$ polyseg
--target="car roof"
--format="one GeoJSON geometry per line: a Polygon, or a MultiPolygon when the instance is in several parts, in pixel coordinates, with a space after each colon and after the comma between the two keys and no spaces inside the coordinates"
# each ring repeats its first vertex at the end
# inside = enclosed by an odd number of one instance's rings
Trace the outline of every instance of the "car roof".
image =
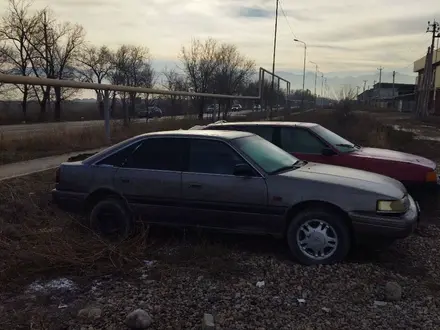
{"type": "Polygon", "coordinates": [[[141,140],[146,137],[156,137],[154,136],[163,137],[210,137],[219,138],[225,140],[231,140],[243,137],[251,136],[255,135],[254,134],[247,132],[228,130],[184,130],[180,129],[180,130],[163,131],[147,133],[135,136],[109,147],[95,154],[84,161],[82,161],[86,164],[91,164],[97,161],[99,161],[111,154],[131,144],[141,140]]]}
{"type": "Polygon", "coordinates": [[[309,128],[317,126],[319,126],[319,124],[306,122],[300,122],[278,121],[256,121],[254,122],[229,122],[213,123],[206,126],[209,130],[209,127],[216,126],[238,125],[242,125],[251,126],[249,125],[258,126],[286,126],[305,127],[309,128]]]}
{"type": "Polygon", "coordinates": [[[158,136],[171,136],[175,137],[179,136],[200,137],[214,137],[229,140],[254,135],[251,133],[232,130],[231,131],[225,130],[214,130],[204,129],[206,130],[199,129],[189,130],[185,130],[179,129],[181,130],[163,131],[153,132],[140,135],[137,137],[158,136]]]}

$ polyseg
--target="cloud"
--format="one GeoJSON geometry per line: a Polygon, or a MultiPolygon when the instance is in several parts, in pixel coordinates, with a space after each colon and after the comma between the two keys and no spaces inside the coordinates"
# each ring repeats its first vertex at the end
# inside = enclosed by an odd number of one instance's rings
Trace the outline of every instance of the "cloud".
{"type": "Polygon", "coordinates": [[[275,12],[255,7],[240,7],[238,11],[238,16],[252,18],[270,18],[276,15],[273,13],[275,12]]]}
{"type": "MultiPolygon", "coordinates": [[[[373,21],[369,20],[354,22],[350,24],[334,27],[336,28],[328,29],[323,33],[317,33],[314,39],[329,42],[336,42],[352,40],[367,39],[382,37],[393,37],[407,35],[421,34],[426,28],[426,23],[433,15],[424,15],[422,16],[415,16],[391,18],[386,18],[378,19],[373,21]]],[[[436,15],[440,17],[440,10],[436,15]]]]}
{"type": "MultiPolygon", "coordinates": [[[[367,2],[340,0],[309,0],[305,2],[294,2],[282,0],[279,14],[276,63],[277,69],[301,70],[303,63],[303,46],[293,41],[293,35],[307,43],[307,58],[318,63],[322,72],[356,72],[375,71],[380,64],[388,70],[411,67],[413,61],[421,57],[430,43],[429,36],[425,33],[427,21],[440,16],[437,0],[423,0],[423,4],[411,0],[371,0],[367,2]]],[[[256,61],[257,65],[270,69],[272,62],[275,2],[271,0],[170,0],[67,0],[34,0],[34,8],[51,7],[59,20],[76,22],[84,26],[89,41],[97,45],[104,44],[115,47],[125,43],[147,46],[157,61],[176,61],[182,45],[188,45],[192,38],[203,38],[212,37],[222,41],[236,44],[243,53],[256,61]]],[[[8,3],[4,0],[0,5],[0,10],[5,9],[8,3]]]]}

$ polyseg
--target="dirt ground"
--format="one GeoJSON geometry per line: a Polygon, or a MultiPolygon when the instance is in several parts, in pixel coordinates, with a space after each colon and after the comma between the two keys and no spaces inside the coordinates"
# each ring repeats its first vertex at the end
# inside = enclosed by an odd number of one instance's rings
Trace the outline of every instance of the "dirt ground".
{"type": "MultiPolygon", "coordinates": [[[[217,329],[434,329],[440,328],[440,223],[440,203],[434,203],[415,234],[382,251],[363,248],[354,250],[346,262],[331,266],[305,267],[292,261],[285,243],[271,238],[164,229],[153,227],[144,228],[132,240],[115,245],[102,241],[82,225],[82,219],[58,210],[51,202],[50,193],[54,180],[54,170],[2,182],[0,194],[0,323],[4,329],[115,329],[126,329],[127,315],[140,308],[148,315],[151,329],[200,329],[204,313],[213,314],[217,329]]],[[[358,143],[410,151],[440,161],[440,142],[416,139],[413,132],[399,132],[363,117],[348,119],[330,113],[324,116],[305,114],[295,120],[319,122],[358,143]]],[[[385,125],[394,125],[395,114],[379,115],[385,125]]],[[[414,127],[422,125],[404,118],[414,127]]]]}
{"type": "Polygon", "coordinates": [[[152,320],[151,329],[200,329],[204,313],[213,314],[217,329],[433,329],[440,327],[440,261],[437,255],[440,248],[440,230],[438,226],[425,223],[417,233],[385,250],[355,249],[346,262],[331,266],[305,267],[292,262],[285,242],[266,237],[255,237],[204,232],[171,230],[153,227],[143,231],[131,241],[116,245],[104,243],[78,224],[79,219],[60,211],[52,205],[49,192],[53,186],[54,172],[49,171],[24,178],[11,180],[0,187],[0,286],[0,322],[3,329],[115,329],[126,329],[127,314],[141,308],[152,320]]]}

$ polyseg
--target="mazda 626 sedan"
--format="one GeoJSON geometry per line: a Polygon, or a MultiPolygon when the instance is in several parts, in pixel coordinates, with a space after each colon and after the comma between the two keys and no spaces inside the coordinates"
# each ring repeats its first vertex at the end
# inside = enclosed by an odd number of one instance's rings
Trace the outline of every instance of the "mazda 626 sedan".
{"type": "Polygon", "coordinates": [[[166,225],[199,227],[255,234],[269,234],[286,238],[293,256],[304,264],[333,263],[343,259],[357,240],[363,237],[392,240],[409,236],[417,224],[419,211],[417,205],[401,183],[388,177],[364,171],[335,166],[302,161],[259,136],[247,132],[214,130],[181,130],[150,133],[137,136],[110,147],[82,161],[63,163],[57,171],[56,187],[53,191],[54,201],[62,208],[87,214],[87,224],[103,236],[119,238],[128,236],[132,231],[135,219],[143,219],[150,223],[166,225]]]}

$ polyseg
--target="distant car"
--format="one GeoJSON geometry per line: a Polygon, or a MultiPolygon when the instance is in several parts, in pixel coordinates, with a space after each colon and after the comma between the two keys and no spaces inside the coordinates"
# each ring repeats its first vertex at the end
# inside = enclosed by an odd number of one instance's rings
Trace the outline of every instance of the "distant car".
{"type": "Polygon", "coordinates": [[[249,132],[259,135],[275,144],[296,157],[303,160],[364,170],[388,176],[401,181],[408,189],[413,190],[417,188],[430,186],[437,187],[439,182],[436,163],[423,157],[393,150],[365,147],[354,144],[322,126],[314,123],[294,122],[227,122],[208,124],[204,129],[240,130],[249,132]]]}
{"type": "Polygon", "coordinates": [[[214,104],[210,105],[209,105],[206,110],[206,113],[213,113],[214,111],[218,111],[219,107],[219,105],[217,104],[214,105],[214,104]]]}
{"type": "Polygon", "coordinates": [[[253,106],[253,110],[258,111],[262,110],[261,109],[261,105],[257,104],[253,106]]]}
{"type": "Polygon", "coordinates": [[[382,239],[392,240],[409,236],[417,225],[419,212],[417,205],[401,183],[393,179],[369,172],[301,161],[263,138],[246,132],[211,130],[178,130],[174,131],[149,133],[134,137],[108,148],[82,161],[63,163],[57,171],[55,188],[52,192],[54,202],[64,209],[87,214],[89,227],[108,238],[120,239],[129,235],[132,231],[135,219],[143,219],[151,223],[166,225],[202,227],[252,234],[268,234],[286,238],[292,254],[303,264],[333,263],[344,259],[353,244],[363,237],[372,237],[375,244],[382,239]]]}
{"type": "Polygon", "coordinates": [[[158,117],[158,118],[162,117],[163,114],[161,109],[159,107],[155,106],[149,106],[145,109],[146,108],[142,108],[137,110],[137,114],[139,118],[154,118],[158,117]]]}
{"type": "Polygon", "coordinates": [[[149,118],[161,118],[163,116],[163,112],[162,111],[159,107],[155,106],[149,106],[148,109],[148,114],[149,118]]]}
{"type": "Polygon", "coordinates": [[[234,111],[240,111],[242,110],[242,106],[239,104],[234,104],[233,106],[232,104],[231,110],[234,111]]]}

